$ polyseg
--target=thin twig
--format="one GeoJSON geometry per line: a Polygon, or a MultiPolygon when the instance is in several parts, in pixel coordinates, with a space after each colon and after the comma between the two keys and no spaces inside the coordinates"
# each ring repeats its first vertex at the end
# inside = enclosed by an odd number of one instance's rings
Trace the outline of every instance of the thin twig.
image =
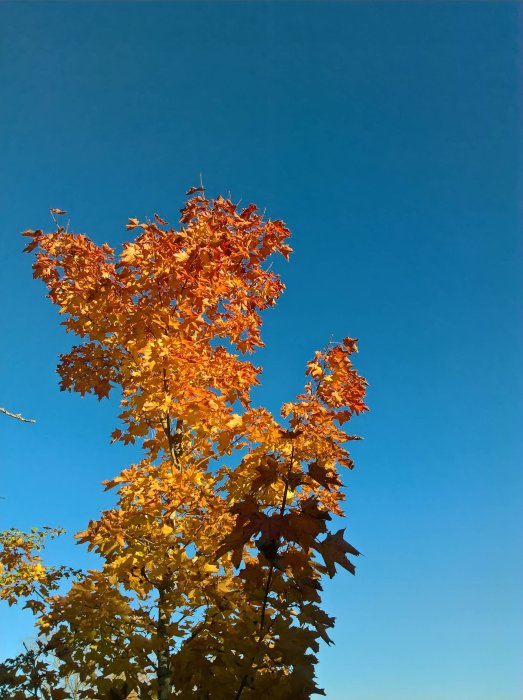
{"type": "Polygon", "coordinates": [[[8,416],[18,420],[22,422],[29,423],[36,423],[36,421],[32,419],[27,419],[23,417],[20,413],[16,414],[13,413],[2,407],[0,407],[0,412],[3,413],[8,416]]]}

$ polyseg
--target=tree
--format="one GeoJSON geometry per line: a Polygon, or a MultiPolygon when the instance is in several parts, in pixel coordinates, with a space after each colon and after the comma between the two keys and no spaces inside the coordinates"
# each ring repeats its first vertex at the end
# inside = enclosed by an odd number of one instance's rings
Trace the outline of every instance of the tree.
{"type": "MultiPolygon", "coordinates": [[[[72,584],[59,594],[50,590],[59,574],[70,575],[69,570],[48,569],[38,560],[38,576],[20,570],[21,560],[4,558],[4,566],[21,582],[14,596],[24,597],[35,613],[48,650],[60,650],[61,674],[76,673],[87,689],[83,698],[193,698],[307,698],[318,692],[313,673],[320,639],[330,643],[328,631],[335,621],[320,608],[321,578],[335,575],[337,565],[355,573],[348,555],[359,555],[339,531],[328,529],[332,515],[343,515],[340,467],[353,468],[346,442],[354,439],[341,426],[364,409],[365,381],[351,365],[357,342],[348,338],[315,355],[307,366],[308,383],[294,401],[284,404],[279,417],[251,404],[250,391],[259,381],[260,370],[244,356],[262,346],[260,312],[275,304],[284,287],[266,261],[275,253],[290,256],[289,231],[282,221],[265,220],[253,204],[240,211],[229,199],[207,200],[203,188],[190,188],[177,230],[156,215],[153,221],[128,220],[127,230],[140,230],[134,242],[125,243],[119,257],[109,245],[99,245],[58,225],[54,232],[26,231],[28,251],[37,250],[33,275],[46,283],[49,297],[64,316],[63,325],[81,341],[59,359],[60,388],[105,398],[115,386],[121,390],[120,426],[111,439],[143,446],[143,458],[104,484],[107,489],[117,489],[117,503],[75,537],[102,558],[101,568],[74,575],[72,584]]],[[[69,697],[62,688],[53,698],[69,697]]]]}

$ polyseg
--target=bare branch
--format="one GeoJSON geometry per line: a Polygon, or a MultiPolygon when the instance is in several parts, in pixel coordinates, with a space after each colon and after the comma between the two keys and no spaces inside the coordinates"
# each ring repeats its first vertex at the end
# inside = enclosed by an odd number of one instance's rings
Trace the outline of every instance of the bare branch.
{"type": "Polygon", "coordinates": [[[20,413],[16,414],[13,413],[2,407],[0,407],[0,412],[3,413],[8,416],[18,420],[22,422],[29,423],[36,423],[36,421],[32,419],[27,419],[23,417],[20,413]]]}

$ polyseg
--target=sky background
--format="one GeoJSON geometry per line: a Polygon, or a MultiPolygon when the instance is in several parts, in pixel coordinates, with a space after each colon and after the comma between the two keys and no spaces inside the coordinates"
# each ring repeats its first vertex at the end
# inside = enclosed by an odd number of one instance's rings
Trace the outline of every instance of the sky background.
{"type": "MultiPolygon", "coordinates": [[[[325,587],[325,608],[336,617],[335,646],[320,651],[319,680],[330,700],[519,700],[523,697],[522,508],[521,223],[518,202],[520,104],[517,96],[519,6],[509,2],[324,2],[105,2],[3,2],[0,6],[0,178],[2,267],[1,405],[37,420],[33,426],[0,417],[0,527],[65,526],[69,534],[50,549],[50,558],[74,565],[94,564],[71,538],[112,501],[99,484],[136,459],[135,449],[109,445],[109,435],[116,423],[117,404],[58,392],[56,357],[70,346],[42,284],[33,281],[20,230],[51,226],[49,206],[68,209],[72,229],[117,246],[126,239],[127,217],[158,214],[175,222],[186,189],[203,177],[209,193],[255,202],[291,227],[295,252],[289,264],[276,263],[288,288],[277,307],[264,314],[265,348],[255,360],[264,366],[263,383],[254,400],[275,410],[301,390],[306,361],[332,338],[359,337],[357,366],[369,381],[369,413],[350,424],[365,440],[352,448],[357,470],[347,474],[347,539],[363,552],[355,579],[343,571],[325,587]]],[[[14,654],[32,634],[29,613],[2,607],[0,656],[14,654]]]]}

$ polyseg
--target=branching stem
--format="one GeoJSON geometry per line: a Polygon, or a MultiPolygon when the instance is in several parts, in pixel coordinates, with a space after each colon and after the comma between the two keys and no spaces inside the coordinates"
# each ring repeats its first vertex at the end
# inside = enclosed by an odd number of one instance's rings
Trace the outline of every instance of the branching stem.
{"type": "MultiPolygon", "coordinates": [[[[269,570],[265,587],[260,617],[258,637],[256,648],[257,651],[268,631],[264,631],[265,620],[274,569],[274,561],[272,561],[269,570]]],[[[289,488],[289,482],[294,462],[294,444],[292,447],[282,500],[280,508],[280,516],[283,516],[286,507],[289,488]]],[[[243,676],[237,692],[235,696],[235,700],[239,700],[247,683],[248,675],[247,671],[243,676]]],[[[251,659],[248,669],[251,669],[256,657],[256,652],[251,659]]]]}

